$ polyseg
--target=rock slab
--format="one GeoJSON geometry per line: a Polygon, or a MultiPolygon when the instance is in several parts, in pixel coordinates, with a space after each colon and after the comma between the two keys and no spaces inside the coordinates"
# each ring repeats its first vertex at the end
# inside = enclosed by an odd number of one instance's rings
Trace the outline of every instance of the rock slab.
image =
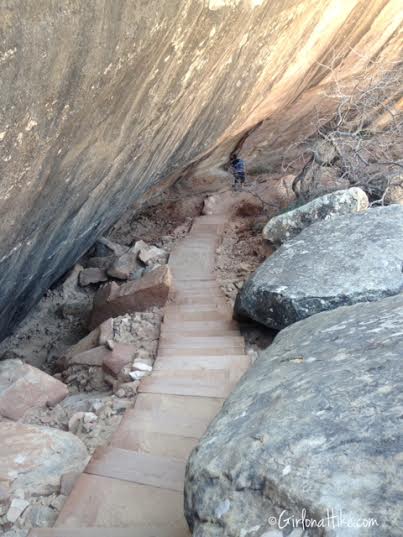
{"type": "Polygon", "coordinates": [[[134,281],[130,281],[119,286],[114,282],[106,285],[99,290],[94,298],[94,302],[90,325],[90,328],[94,328],[107,319],[134,312],[140,312],[154,306],[163,306],[167,300],[172,280],[170,269],[166,266],[160,266],[144,275],[141,279],[134,281]]]}
{"type": "Polygon", "coordinates": [[[60,431],[56,429],[34,426],[11,422],[0,423],[0,482],[10,482],[11,491],[22,489],[27,497],[32,494],[39,495],[46,495],[59,491],[61,477],[65,474],[72,472],[81,472],[86,464],[89,455],[83,443],[73,434],[60,431]]]}
{"type": "Polygon", "coordinates": [[[373,301],[396,294],[403,290],[403,207],[399,205],[371,209],[367,212],[335,217],[327,221],[317,222],[301,232],[297,237],[285,243],[261,265],[246,283],[238,295],[235,306],[236,315],[240,318],[250,318],[273,329],[279,330],[293,323],[316,313],[359,302],[373,301]]]}
{"type": "Polygon", "coordinates": [[[263,230],[263,234],[264,238],[275,244],[280,244],[298,235],[303,229],[320,220],[326,220],[335,216],[354,213],[368,209],[369,203],[366,193],[361,189],[356,186],[347,190],[341,190],[333,192],[315,199],[308,203],[297,208],[274,217],[267,223],[263,230]]]}
{"type": "Polygon", "coordinates": [[[66,397],[69,393],[66,385],[42,371],[23,362],[17,359],[11,359],[0,362],[0,416],[13,420],[17,420],[21,418],[30,410],[35,407],[54,406],[66,397]]]}
{"type": "MultiPolygon", "coordinates": [[[[403,294],[376,302],[354,305],[315,315],[289,327],[278,334],[271,347],[264,351],[242,379],[192,454],[188,463],[185,487],[185,514],[195,537],[259,537],[279,528],[270,523],[270,517],[300,518],[306,508],[307,518],[326,519],[327,509],[353,521],[375,519],[377,524],[370,527],[327,527],[308,530],[309,537],[399,537],[403,526],[403,448],[401,440],[401,422],[403,369],[401,363],[403,352],[403,294]]],[[[291,532],[291,526],[283,526],[284,536],[291,532]]]]}

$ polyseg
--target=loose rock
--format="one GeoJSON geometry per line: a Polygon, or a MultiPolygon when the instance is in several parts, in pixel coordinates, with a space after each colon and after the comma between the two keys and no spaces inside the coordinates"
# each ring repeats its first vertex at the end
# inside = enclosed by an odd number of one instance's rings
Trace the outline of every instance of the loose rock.
{"type": "Polygon", "coordinates": [[[103,362],[103,366],[107,373],[111,374],[116,377],[117,377],[122,369],[127,365],[132,363],[135,357],[136,349],[134,346],[120,343],[114,343],[114,347],[113,351],[109,351],[106,357],[103,362]]]}
{"type": "Polygon", "coordinates": [[[116,258],[109,268],[107,270],[107,274],[111,277],[123,280],[134,279],[134,274],[139,270],[141,270],[142,266],[138,260],[138,252],[134,248],[124,254],[116,258]]]}
{"type": "Polygon", "coordinates": [[[115,256],[120,256],[127,252],[129,249],[128,247],[116,243],[104,237],[100,237],[95,244],[95,257],[106,257],[114,255],[115,256]]]}
{"type": "Polygon", "coordinates": [[[18,420],[34,407],[54,406],[68,395],[68,389],[66,385],[40,370],[22,362],[21,360],[5,360],[0,363],[0,415],[6,418],[14,420],[18,420]]]}
{"type": "Polygon", "coordinates": [[[22,514],[29,505],[29,502],[23,499],[16,498],[12,500],[10,507],[7,513],[7,519],[10,523],[14,523],[22,514]]]}
{"type": "Polygon", "coordinates": [[[166,262],[168,255],[166,251],[155,246],[149,246],[147,245],[140,248],[138,255],[138,257],[144,264],[148,266],[152,265],[156,263],[166,262]]]}
{"type": "Polygon", "coordinates": [[[393,177],[389,180],[388,185],[385,191],[384,196],[384,203],[389,204],[398,204],[403,205],[403,174],[401,174],[393,177]]]}
{"type": "Polygon", "coordinates": [[[127,313],[143,311],[148,308],[155,306],[163,306],[167,300],[172,280],[168,266],[161,266],[152,271],[147,273],[139,280],[125,283],[120,286],[113,282],[107,284],[99,290],[94,299],[94,304],[91,318],[90,327],[94,328],[107,319],[111,317],[116,317],[127,313]]]}
{"type": "Polygon", "coordinates": [[[79,275],[79,283],[82,287],[107,281],[107,276],[104,270],[97,268],[88,268],[82,270],[79,275]]]}

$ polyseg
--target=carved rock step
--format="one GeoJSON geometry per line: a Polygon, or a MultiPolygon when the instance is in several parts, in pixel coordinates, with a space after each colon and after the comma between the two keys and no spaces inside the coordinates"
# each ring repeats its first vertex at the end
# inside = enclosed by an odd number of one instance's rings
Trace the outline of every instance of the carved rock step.
{"type": "MultiPolygon", "coordinates": [[[[177,537],[176,528],[170,528],[152,527],[148,525],[137,525],[130,528],[76,528],[72,529],[56,528],[42,528],[32,529],[28,535],[28,537],[135,537],[177,537]]],[[[183,536],[190,537],[190,533],[182,533],[183,536]]]]}
{"type": "Polygon", "coordinates": [[[191,305],[196,308],[200,305],[212,305],[216,306],[223,303],[223,297],[216,294],[210,294],[212,295],[204,294],[205,295],[195,294],[187,295],[183,296],[182,294],[178,294],[175,298],[175,303],[179,305],[191,305]]]}
{"type": "Polygon", "coordinates": [[[180,369],[184,370],[193,369],[203,369],[207,370],[236,368],[240,371],[246,371],[250,364],[250,358],[246,355],[204,355],[199,356],[195,355],[187,356],[180,356],[176,355],[170,356],[165,356],[161,359],[157,359],[154,366],[154,371],[159,370],[180,369]]]}
{"type": "Polygon", "coordinates": [[[233,320],[211,321],[178,321],[174,320],[164,319],[164,322],[162,324],[162,331],[169,330],[177,330],[176,334],[180,332],[186,333],[187,331],[206,330],[210,329],[213,330],[235,330],[238,335],[239,333],[238,327],[239,327],[237,322],[233,320]]]}
{"type": "Polygon", "coordinates": [[[205,348],[201,349],[200,347],[192,347],[188,347],[178,348],[162,348],[159,352],[159,357],[162,359],[173,356],[187,356],[200,355],[202,354],[206,356],[219,356],[235,354],[243,354],[244,350],[243,348],[233,346],[217,347],[205,348]]]}
{"type": "Polygon", "coordinates": [[[226,321],[224,320],[230,321],[232,318],[232,312],[227,312],[223,311],[217,310],[195,311],[180,311],[174,310],[170,311],[165,315],[164,319],[168,320],[193,321],[213,321],[211,320],[226,321]]]}
{"type": "Polygon", "coordinates": [[[155,370],[151,376],[145,378],[140,385],[139,390],[140,393],[157,393],[195,396],[224,398],[228,396],[234,387],[236,383],[242,375],[239,371],[217,370],[190,370],[186,371],[180,370],[155,370]]]}
{"type": "Polygon", "coordinates": [[[208,425],[216,415],[222,406],[224,399],[203,397],[174,395],[155,393],[141,393],[137,395],[135,407],[126,412],[121,423],[112,438],[112,444],[118,446],[129,442],[132,434],[140,431],[195,438],[200,438],[204,433],[208,425]]]}
{"type": "Polygon", "coordinates": [[[195,327],[179,326],[175,327],[175,326],[170,327],[168,322],[167,325],[161,329],[161,338],[165,335],[175,336],[177,338],[184,336],[195,336],[193,337],[202,336],[208,337],[221,336],[239,336],[239,330],[233,329],[234,330],[223,328],[195,327]]]}
{"type": "Polygon", "coordinates": [[[189,437],[152,431],[145,431],[144,428],[130,428],[130,423],[128,427],[122,428],[117,431],[110,442],[109,446],[133,451],[146,453],[166,457],[180,459],[186,461],[192,450],[198,443],[198,438],[189,437]]]}
{"type": "Polygon", "coordinates": [[[191,336],[184,334],[170,335],[166,334],[162,334],[159,347],[188,347],[186,346],[205,348],[220,346],[236,346],[244,349],[244,339],[241,335],[229,336],[191,336]]]}
{"type": "MultiPolygon", "coordinates": [[[[132,535],[138,537],[142,536],[175,537],[189,537],[189,532],[183,514],[183,494],[179,492],[95,475],[83,474],[79,479],[64,506],[55,527],[68,528],[93,527],[123,527],[132,528],[132,535]]],[[[107,537],[115,537],[111,534],[107,537]]]]}
{"type": "Polygon", "coordinates": [[[210,277],[208,278],[204,278],[203,280],[190,282],[185,280],[175,279],[173,286],[176,290],[177,288],[184,289],[197,289],[195,288],[204,289],[214,289],[214,288],[218,289],[219,287],[215,278],[210,277]]]}
{"type": "Polygon", "coordinates": [[[86,473],[146,485],[182,492],[183,488],[186,461],[152,454],[132,451],[108,446],[109,447],[100,448],[95,452],[85,471],[86,473]]]}

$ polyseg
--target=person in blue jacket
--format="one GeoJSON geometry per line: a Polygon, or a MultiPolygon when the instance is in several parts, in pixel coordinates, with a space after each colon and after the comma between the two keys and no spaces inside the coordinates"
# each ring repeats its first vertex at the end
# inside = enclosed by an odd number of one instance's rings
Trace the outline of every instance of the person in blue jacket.
{"type": "Polygon", "coordinates": [[[235,179],[234,182],[234,190],[241,190],[246,178],[245,173],[245,163],[243,159],[238,158],[236,154],[232,154],[230,159],[231,169],[235,179]]]}

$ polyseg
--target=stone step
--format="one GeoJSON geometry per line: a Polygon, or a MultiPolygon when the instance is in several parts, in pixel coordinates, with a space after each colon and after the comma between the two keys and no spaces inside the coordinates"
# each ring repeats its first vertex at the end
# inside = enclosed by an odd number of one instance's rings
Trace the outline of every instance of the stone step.
{"type": "Polygon", "coordinates": [[[186,356],[201,355],[202,353],[206,356],[219,356],[235,354],[242,354],[244,350],[243,348],[225,346],[227,347],[217,347],[205,349],[201,350],[202,349],[196,347],[174,348],[162,348],[159,352],[159,357],[163,358],[173,356],[186,356]]]}
{"type": "MultiPolygon", "coordinates": [[[[176,528],[170,528],[152,527],[148,525],[136,525],[135,527],[127,528],[122,528],[118,527],[112,528],[74,528],[69,529],[59,528],[42,528],[32,529],[28,535],[28,537],[135,537],[177,537],[176,528]]],[[[190,533],[184,533],[181,535],[190,537],[190,533]]]]}
{"type": "Polygon", "coordinates": [[[239,336],[239,330],[233,329],[233,330],[224,328],[204,327],[192,327],[175,325],[169,326],[168,322],[166,325],[161,327],[161,337],[167,335],[179,337],[184,336],[191,336],[195,337],[200,336],[210,337],[217,336],[239,336]]]}
{"type": "Polygon", "coordinates": [[[173,310],[168,312],[164,315],[164,319],[169,321],[173,320],[188,321],[213,321],[211,320],[226,321],[224,320],[230,321],[232,318],[232,313],[222,312],[218,310],[202,311],[177,311],[173,310]]]}
{"type": "Polygon", "coordinates": [[[126,412],[118,428],[112,437],[112,444],[123,447],[132,441],[133,435],[137,437],[139,431],[192,438],[200,438],[204,433],[208,425],[221,408],[224,399],[203,397],[145,393],[138,393],[136,400],[135,407],[126,412]]]}
{"type": "MultiPolygon", "coordinates": [[[[198,306],[198,311],[226,311],[232,313],[231,307],[223,301],[216,304],[202,304],[198,306]]],[[[175,311],[180,312],[192,312],[196,309],[193,304],[179,304],[169,303],[165,308],[165,312],[168,313],[175,311]]]]}
{"type": "Polygon", "coordinates": [[[165,319],[162,325],[162,330],[167,329],[176,329],[184,331],[191,330],[191,331],[201,329],[224,329],[235,330],[239,335],[239,326],[236,320],[224,320],[202,321],[181,321],[171,320],[165,319]]]}
{"type": "Polygon", "coordinates": [[[154,370],[152,375],[143,379],[139,388],[139,393],[153,393],[196,396],[225,398],[229,395],[236,383],[242,375],[240,372],[224,370],[190,370],[186,371],[180,370],[154,370]]]}
{"type": "Polygon", "coordinates": [[[151,536],[166,537],[189,537],[190,535],[183,513],[183,493],[166,489],[134,483],[127,481],[88,474],[82,474],[65,504],[56,523],[56,529],[88,527],[102,527],[106,528],[115,527],[132,528],[132,535],[139,537],[148,535],[147,531],[151,529],[151,536]]]}
{"type": "Polygon", "coordinates": [[[108,446],[96,450],[85,470],[86,473],[156,487],[182,492],[183,486],[185,474],[186,461],[157,455],[153,454],[134,451],[108,446]]]}
{"type": "Polygon", "coordinates": [[[175,268],[171,269],[171,273],[174,279],[174,281],[185,281],[189,283],[197,281],[201,281],[205,280],[206,273],[201,273],[189,274],[189,272],[180,270],[175,270],[175,268]]]}
{"type": "Polygon", "coordinates": [[[182,266],[178,268],[174,266],[170,267],[172,275],[175,281],[189,281],[187,282],[203,281],[207,280],[207,278],[210,272],[210,268],[204,269],[201,267],[199,271],[190,272],[184,268],[182,263],[182,266]]]}
{"type": "Polygon", "coordinates": [[[169,320],[182,321],[209,321],[213,320],[222,321],[230,321],[232,317],[229,313],[216,310],[209,311],[198,311],[188,312],[172,311],[167,313],[165,319],[169,321],[169,320]]]}
{"type": "Polygon", "coordinates": [[[203,349],[205,347],[214,347],[218,345],[233,345],[244,348],[245,344],[245,341],[243,337],[238,334],[233,336],[203,336],[205,335],[192,336],[180,332],[176,334],[168,334],[162,333],[160,340],[160,348],[162,344],[166,346],[182,347],[190,345],[199,347],[203,349]]]}
{"type": "Polygon", "coordinates": [[[135,451],[152,454],[164,457],[174,458],[183,460],[187,460],[192,450],[198,444],[198,438],[188,437],[171,434],[167,434],[159,432],[145,431],[144,428],[135,429],[135,428],[126,427],[117,430],[109,445],[115,447],[127,450],[135,451]]]}
{"type": "Polygon", "coordinates": [[[212,237],[213,238],[196,238],[193,240],[186,243],[181,244],[173,250],[172,255],[179,253],[177,252],[190,251],[196,253],[202,251],[214,251],[217,246],[217,242],[216,238],[212,237]]]}
{"type": "Polygon", "coordinates": [[[163,346],[182,347],[192,346],[200,347],[201,349],[218,346],[236,346],[244,348],[244,339],[241,335],[227,336],[191,336],[184,334],[171,335],[162,333],[160,340],[160,344],[159,347],[163,346]]]}
{"type": "Polygon", "coordinates": [[[175,298],[175,303],[179,305],[192,305],[197,308],[200,305],[205,305],[216,306],[223,303],[224,297],[216,294],[212,295],[206,295],[195,294],[187,295],[183,296],[182,294],[178,294],[175,298]]]}
{"type": "Polygon", "coordinates": [[[246,371],[250,365],[250,360],[249,356],[243,354],[237,355],[196,355],[180,356],[176,355],[170,356],[165,356],[157,359],[154,365],[154,370],[167,370],[172,369],[176,370],[203,369],[207,370],[224,369],[236,368],[240,371],[246,371]]]}
{"type": "Polygon", "coordinates": [[[225,300],[225,296],[219,287],[213,288],[204,288],[194,287],[196,288],[184,289],[177,289],[173,288],[172,292],[172,296],[176,298],[179,297],[192,297],[203,296],[201,297],[207,296],[212,298],[216,298],[218,297],[225,300]]]}
{"type": "Polygon", "coordinates": [[[198,288],[201,289],[205,289],[218,288],[217,281],[215,278],[203,278],[203,280],[191,282],[184,280],[180,280],[178,279],[174,281],[174,288],[179,287],[182,289],[194,289],[198,288]]]}

